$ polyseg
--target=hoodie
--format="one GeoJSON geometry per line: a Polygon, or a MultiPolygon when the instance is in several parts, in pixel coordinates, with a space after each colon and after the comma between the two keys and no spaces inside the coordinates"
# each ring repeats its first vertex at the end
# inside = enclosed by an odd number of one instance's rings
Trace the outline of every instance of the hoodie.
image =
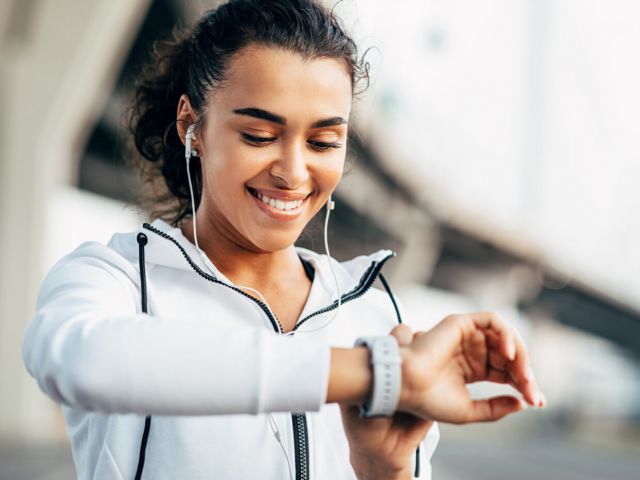
{"type": "MultiPolygon", "coordinates": [[[[133,232],[115,234],[107,244],[86,241],[60,260],[50,269],[39,291],[36,314],[28,325],[23,342],[23,363],[45,393],[62,405],[78,479],[251,479],[355,479],[338,404],[326,404],[331,347],[351,348],[358,336],[385,335],[399,322],[389,295],[371,286],[392,253],[386,249],[341,263],[303,248],[295,247],[313,285],[292,336],[283,336],[279,323],[267,306],[234,286],[180,231],[160,219],[133,232]],[[340,287],[342,306],[337,318],[325,327],[337,306],[335,284],[328,262],[332,262],[340,287]]],[[[430,459],[440,436],[434,423],[413,459],[419,478],[431,479],[430,459]]]]}

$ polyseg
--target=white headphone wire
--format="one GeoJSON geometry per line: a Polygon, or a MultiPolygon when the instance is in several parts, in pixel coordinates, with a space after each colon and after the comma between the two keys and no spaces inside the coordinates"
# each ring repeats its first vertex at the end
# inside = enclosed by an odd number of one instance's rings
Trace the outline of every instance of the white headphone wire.
{"type": "MultiPolygon", "coordinates": [[[[199,246],[197,238],[196,213],[194,195],[189,167],[190,159],[186,158],[188,180],[190,192],[192,209],[192,221],[194,241],[198,253],[202,261],[215,278],[215,272],[210,267],[203,255],[202,250],[199,246]]],[[[265,297],[258,291],[250,287],[239,285],[235,285],[238,289],[248,290],[256,294],[260,299],[271,314],[275,319],[275,317],[265,297]]]]}
{"type": "Polygon", "coordinates": [[[276,422],[272,414],[268,413],[268,419],[269,425],[273,433],[285,456],[288,468],[289,476],[290,480],[293,480],[293,477],[291,463],[288,455],[281,440],[280,432],[276,422]]]}
{"type": "MultiPolygon", "coordinates": [[[[329,248],[328,239],[328,225],[330,216],[330,212],[334,209],[334,204],[330,195],[327,205],[324,227],[324,245],[328,263],[335,285],[337,296],[337,306],[330,320],[325,323],[321,326],[317,328],[309,330],[296,330],[297,333],[310,333],[318,331],[325,328],[334,321],[337,317],[341,308],[342,303],[341,298],[341,293],[339,283],[332,264],[332,259],[329,248]]],[[[288,331],[287,335],[294,333],[288,331]]]]}

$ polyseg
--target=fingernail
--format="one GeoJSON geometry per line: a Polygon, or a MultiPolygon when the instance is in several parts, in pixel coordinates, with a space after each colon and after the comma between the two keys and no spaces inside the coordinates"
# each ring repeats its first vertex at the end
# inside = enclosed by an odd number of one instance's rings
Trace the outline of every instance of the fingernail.
{"type": "Polygon", "coordinates": [[[534,407],[537,408],[544,408],[546,405],[546,399],[544,395],[540,391],[536,391],[534,394],[534,407]]]}
{"type": "Polygon", "coordinates": [[[509,343],[508,350],[508,352],[509,360],[512,361],[515,359],[516,353],[515,347],[514,343],[509,343]]]}
{"type": "Polygon", "coordinates": [[[539,392],[540,404],[540,408],[542,408],[546,407],[547,403],[547,400],[545,396],[542,392],[539,392]]]}

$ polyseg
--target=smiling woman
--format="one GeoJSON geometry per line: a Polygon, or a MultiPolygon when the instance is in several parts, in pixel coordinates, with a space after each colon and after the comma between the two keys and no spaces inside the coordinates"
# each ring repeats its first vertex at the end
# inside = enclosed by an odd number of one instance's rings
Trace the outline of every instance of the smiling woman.
{"type": "Polygon", "coordinates": [[[232,0],[205,14],[192,29],[158,48],[141,78],[131,111],[131,128],[143,172],[154,187],[147,194],[151,221],[134,232],[116,233],[107,245],[87,241],[57,263],[48,274],[39,293],[37,311],[24,337],[23,356],[27,368],[47,394],[63,405],[79,478],[154,478],[390,479],[431,478],[430,460],[440,435],[435,420],[457,423],[495,420],[524,407],[517,397],[507,396],[472,401],[464,385],[481,380],[511,384],[532,406],[545,404],[528,367],[528,354],[518,335],[496,313],[449,316],[431,331],[413,333],[402,321],[399,306],[380,270],[394,254],[386,249],[341,263],[330,257],[326,235],[332,195],[343,173],[353,89],[366,74],[354,44],[331,13],[313,0],[232,0]],[[294,245],[306,224],[326,205],[325,256],[294,245]],[[378,277],[387,292],[371,287],[378,277]]]}

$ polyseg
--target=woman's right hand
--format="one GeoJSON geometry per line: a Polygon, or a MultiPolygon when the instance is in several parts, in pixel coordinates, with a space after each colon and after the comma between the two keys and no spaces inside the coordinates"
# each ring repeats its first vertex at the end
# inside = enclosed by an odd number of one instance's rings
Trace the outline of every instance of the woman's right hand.
{"type": "Polygon", "coordinates": [[[489,312],[449,315],[432,329],[425,332],[416,332],[411,346],[401,346],[402,364],[402,388],[398,409],[427,419],[456,424],[496,420],[506,415],[524,409],[521,400],[513,396],[501,396],[473,401],[465,384],[486,381],[511,385],[522,394],[525,400],[532,406],[543,407],[547,402],[533,377],[526,348],[518,333],[497,314],[489,312]]]}

